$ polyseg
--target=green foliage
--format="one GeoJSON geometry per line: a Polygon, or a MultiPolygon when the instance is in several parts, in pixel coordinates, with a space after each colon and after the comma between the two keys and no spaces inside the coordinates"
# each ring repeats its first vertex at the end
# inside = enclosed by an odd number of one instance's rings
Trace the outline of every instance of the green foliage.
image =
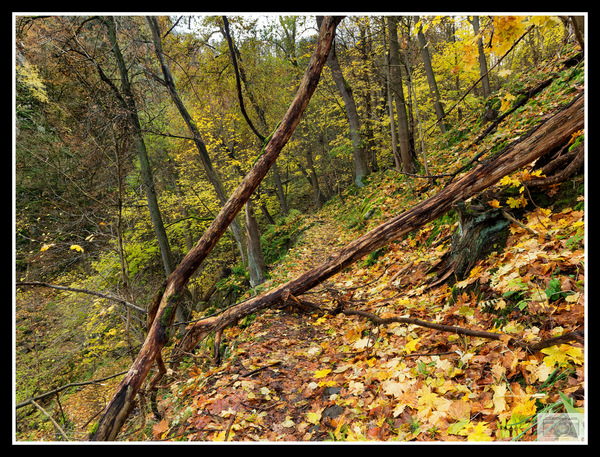
{"type": "Polygon", "coordinates": [[[266,264],[270,265],[278,262],[294,244],[302,232],[307,228],[304,223],[304,217],[300,211],[294,209],[284,218],[283,218],[273,225],[269,225],[262,235],[261,240],[263,250],[263,254],[266,264]]]}

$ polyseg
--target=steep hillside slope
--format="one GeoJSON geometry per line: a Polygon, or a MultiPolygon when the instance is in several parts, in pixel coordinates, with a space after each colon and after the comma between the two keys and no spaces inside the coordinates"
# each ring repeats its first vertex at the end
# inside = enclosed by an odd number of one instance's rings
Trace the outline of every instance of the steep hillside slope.
{"type": "MultiPolygon", "coordinates": [[[[260,312],[225,330],[220,344],[222,364],[215,366],[201,354],[211,354],[213,339],[202,341],[199,352],[183,362],[159,397],[158,406],[163,418],[147,419],[154,426],[136,439],[233,441],[278,440],[536,440],[536,418],[538,413],[583,411],[585,373],[583,335],[585,315],[584,177],[580,165],[561,184],[527,185],[544,178],[540,170],[548,159],[510,175],[467,204],[375,252],[299,298],[296,306],[260,312]],[[445,270],[460,225],[495,210],[495,221],[502,220],[482,252],[461,272],[445,270]]],[[[583,87],[581,68],[564,70],[483,139],[477,125],[449,134],[447,143],[430,151],[431,167],[438,176],[436,185],[389,171],[372,175],[363,189],[345,192],[343,202],[336,198],[305,222],[312,227],[276,266],[262,291],[284,282],[313,267],[360,234],[440,190],[451,174],[481,155],[499,150],[575,96],[583,87]]],[[[576,157],[584,135],[579,131],[561,151],[576,157]]],[[[533,87],[548,78],[548,74],[531,75],[533,87]]]]}

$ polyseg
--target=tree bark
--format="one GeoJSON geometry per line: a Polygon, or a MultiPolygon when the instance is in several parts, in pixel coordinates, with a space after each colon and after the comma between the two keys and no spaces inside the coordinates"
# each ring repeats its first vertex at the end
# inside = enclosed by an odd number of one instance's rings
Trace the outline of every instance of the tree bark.
{"type": "Polygon", "coordinates": [[[272,290],[227,309],[221,314],[203,319],[190,326],[186,334],[173,352],[175,359],[181,351],[188,352],[205,336],[214,331],[220,331],[245,316],[265,308],[282,304],[292,297],[301,295],[354,263],[369,253],[443,215],[457,202],[466,200],[499,181],[504,176],[511,173],[569,141],[572,134],[584,127],[584,98],[582,94],[566,107],[538,127],[529,135],[523,138],[490,161],[481,164],[461,179],[451,184],[435,195],[419,203],[409,210],[389,220],[362,236],[353,241],[337,252],[331,255],[325,262],[294,279],[272,290]]]}
{"type": "MultiPolygon", "coordinates": [[[[491,91],[488,74],[487,63],[483,46],[483,42],[482,38],[478,38],[477,42],[478,50],[478,55],[481,79],[482,89],[482,94],[484,99],[487,99],[491,93],[491,91]]],[[[479,16],[474,16],[470,22],[473,28],[475,35],[479,34],[479,16]]]]}
{"type": "MultiPolygon", "coordinates": [[[[153,16],[148,16],[147,20],[152,32],[156,56],[161,66],[165,84],[173,101],[185,122],[193,138],[194,143],[199,153],[200,159],[208,179],[213,186],[218,198],[223,206],[227,200],[227,195],[223,185],[214,168],[208,152],[197,127],[191,116],[180,97],[175,86],[172,75],[163,54],[159,27],[157,19],[153,16]]],[[[245,264],[245,252],[243,240],[242,229],[238,222],[235,218],[231,224],[231,229],[242,258],[245,264]]]]}
{"type": "Polygon", "coordinates": [[[396,107],[398,122],[398,143],[404,171],[408,173],[414,173],[415,169],[410,143],[410,137],[407,112],[402,84],[402,79],[399,55],[399,49],[397,29],[397,18],[391,15],[388,19],[388,28],[390,52],[389,60],[390,64],[391,85],[396,103],[396,107]]]}
{"type": "Polygon", "coordinates": [[[255,287],[261,284],[265,281],[265,264],[260,241],[260,234],[258,225],[254,213],[252,201],[249,199],[246,203],[245,213],[246,213],[247,250],[248,254],[248,268],[250,276],[250,282],[252,287],[255,287]]]}
{"type": "MultiPolygon", "coordinates": [[[[446,132],[446,125],[442,120],[445,116],[443,107],[440,100],[440,96],[435,77],[432,67],[430,55],[427,46],[427,42],[421,26],[419,29],[417,34],[427,79],[430,90],[434,100],[434,107],[440,130],[442,134],[446,132]]],[[[418,22],[418,16],[415,16],[415,21],[418,22]]]]}
{"type": "MultiPolygon", "coordinates": [[[[170,275],[175,268],[174,262],[165,228],[159,208],[150,164],[134,98],[129,79],[127,67],[123,57],[117,40],[115,20],[113,16],[107,16],[104,21],[107,26],[109,38],[119,71],[123,96],[118,96],[123,106],[127,110],[139,158],[144,188],[152,223],[159,247],[166,276],[170,275]]],[[[101,71],[100,77],[115,90],[116,89],[112,82],[101,71]]]]}
{"type": "Polygon", "coordinates": [[[262,180],[293,133],[315,90],[331,47],[337,26],[342,19],[341,17],[326,17],[323,22],[316,45],[296,95],[278,127],[252,168],[236,189],[210,226],[195,246],[186,256],[161,288],[148,314],[153,318],[147,337],[136,359],[104,411],[92,440],[114,440],[119,432],[131,409],[133,400],[145,379],[153,363],[168,340],[168,334],[177,306],[188,280],[212,250],[224,232],[262,180]]]}
{"type": "MultiPolygon", "coordinates": [[[[384,64],[387,70],[385,74],[386,80],[386,86],[388,110],[390,121],[391,144],[393,157],[396,171],[401,172],[402,170],[402,163],[400,155],[398,151],[397,142],[397,133],[394,112],[394,99],[391,84],[391,68],[389,58],[389,53],[384,51],[384,64]]],[[[386,35],[384,32],[383,37],[383,43],[384,49],[388,49],[386,42],[386,35]]],[[[382,18],[381,23],[382,27],[385,27],[385,23],[382,18]]]]}
{"type": "MultiPolygon", "coordinates": [[[[328,66],[330,67],[333,79],[343,99],[346,112],[349,124],[351,138],[353,146],[353,151],[355,174],[355,184],[359,187],[363,187],[362,179],[369,173],[365,148],[361,133],[361,128],[354,98],[350,87],[344,77],[335,50],[335,45],[332,46],[328,59],[328,66]]],[[[321,25],[321,17],[317,17],[317,23],[320,28],[321,25]]]]}

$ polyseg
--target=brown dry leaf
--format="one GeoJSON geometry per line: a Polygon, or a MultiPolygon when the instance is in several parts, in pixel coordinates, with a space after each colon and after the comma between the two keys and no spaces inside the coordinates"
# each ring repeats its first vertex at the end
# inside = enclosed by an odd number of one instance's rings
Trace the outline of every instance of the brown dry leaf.
{"type": "Polygon", "coordinates": [[[453,401],[449,407],[447,412],[449,417],[457,421],[468,420],[470,416],[471,407],[469,402],[462,400],[453,401]]]}
{"type": "Polygon", "coordinates": [[[155,437],[160,438],[162,434],[168,430],[169,428],[169,423],[167,418],[163,419],[158,423],[153,426],[153,432],[152,432],[155,437]]]}

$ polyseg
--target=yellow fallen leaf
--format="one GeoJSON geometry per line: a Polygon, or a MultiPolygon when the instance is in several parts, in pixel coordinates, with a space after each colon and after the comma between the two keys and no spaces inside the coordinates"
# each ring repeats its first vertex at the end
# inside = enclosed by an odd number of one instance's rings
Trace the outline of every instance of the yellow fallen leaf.
{"type": "Polygon", "coordinates": [[[490,441],[492,440],[488,426],[483,422],[478,422],[477,425],[470,430],[467,435],[467,441],[490,441]]]}
{"type": "Polygon", "coordinates": [[[314,378],[318,379],[326,377],[332,370],[330,369],[322,369],[324,370],[319,370],[315,371],[314,378]]]}
{"type": "Polygon", "coordinates": [[[285,421],[283,422],[282,422],[281,426],[286,428],[290,428],[295,426],[295,423],[292,421],[290,416],[287,416],[285,421]]]}
{"type": "Polygon", "coordinates": [[[498,385],[492,386],[494,393],[492,400],[494,404],[494,409],[493,414],[497,414],[505,410],[507,405],[504,397],[506,393],[506,384],[501,384],[503,385],[498,385]]]}
{"type": "Polygon", "coordinates": [[[512,102],[512,101],[516,99],[516,97],[509,93],[507,93],[502,99],[502,103],[500,109],[500,111],[505,111],[511,106],[512,102]]]}
{"type": "Polygon", "coordinates": [[[321,418],[321,413],[320,411],[318,412],[310,412],[306,413],[306,418],[309,423],[314,424],[318,424],[321,418]]]}
{"type": "Polygon", "coordinates": [[[408,341],[404,347],[405,351],[409,354],[414,351],[420,347],[420,343],[419,342],[420,338],[415,338],[417,339],[412,339],[408,341]]]}

